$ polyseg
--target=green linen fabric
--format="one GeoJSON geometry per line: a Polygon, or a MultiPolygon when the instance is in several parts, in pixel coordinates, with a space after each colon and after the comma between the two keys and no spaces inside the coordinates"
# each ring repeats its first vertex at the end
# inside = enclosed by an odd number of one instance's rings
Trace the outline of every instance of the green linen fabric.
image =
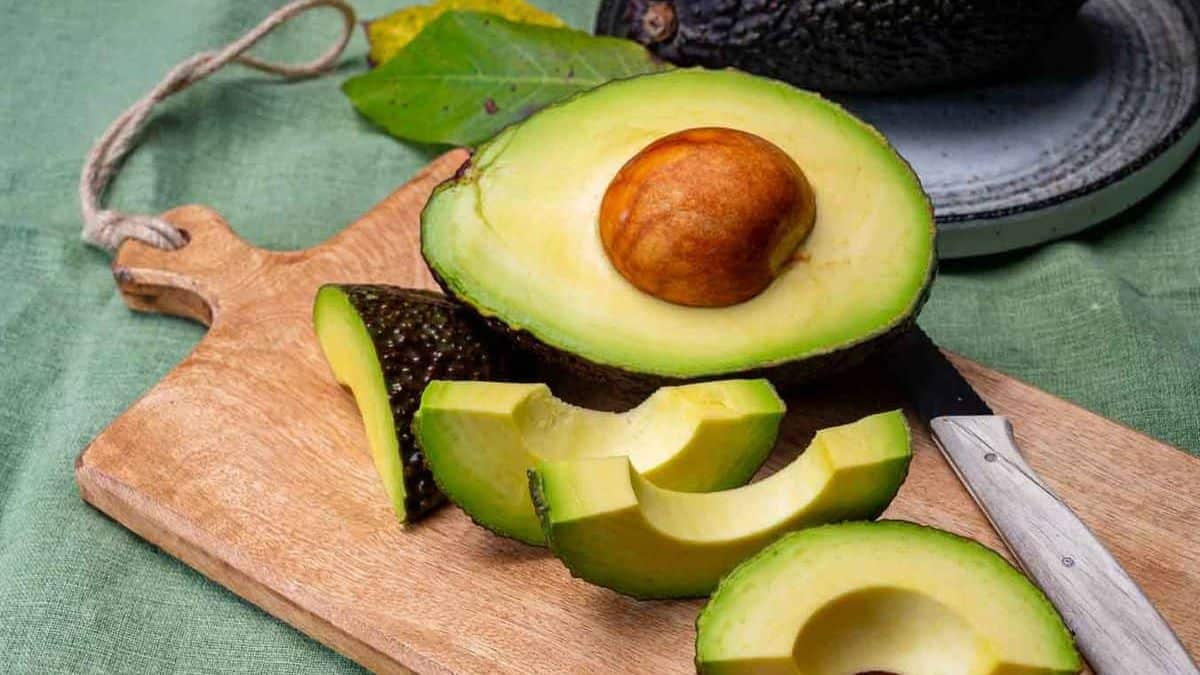
{"type": "MultiPolygon", "coordinates": [[[[86,442],[176,364],[202,335],[201,327],[180,320],[135,314],[122,305],[109,275],[107,254],[81,244],[76,187],[81,162],[93,138],[180,59],[237,37],[279,4],[231,0],[57,0],[0,2],[0,430],[0,671],[18,673],[329,673],[357,671],[358,667],[265,614],[109,521],[78,499],[71,463],[86,442]]],[[[1193,161],[1156,197],[1101,229],[1032,251],[946,265],[921,322],[941,344],[1184,448],[1200,452],[1200,172],[1193,161]]],[[[356,116],[337,86],[364,65],[365,42],[359,34],[336,75],[290,85],[236,66],[178,96],[158,111],[113,191],[111,204],[125,210],[155,212],[192,201],[215,206],[250,241],[276,250],[309,246],[331,235],[410,176],[438,150],[405,146],[377,132],[356,116]]],[[[336,34],[336,16],[322,9],[271,37],[259,52],[280,60],[315,56],[336,34]]],[[[589,26],[596,0],[539,0],[577,27],[589,26]]],[[[361,16],[377,16],[403,3],[396,0],[358,0],[361,16]]]]}

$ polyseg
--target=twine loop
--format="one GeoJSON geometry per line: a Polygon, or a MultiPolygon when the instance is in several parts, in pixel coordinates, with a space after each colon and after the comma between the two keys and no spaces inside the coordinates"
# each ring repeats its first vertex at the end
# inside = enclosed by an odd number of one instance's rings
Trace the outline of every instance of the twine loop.
{"type": "Polygon", "coordinates": [[[156,104],[206,78],[233,61],[257,70],[291,79],[307,78],[322,74],[334,65],[351,38],[356,19],[353,8],[343,0],[297,0],[278,9],[241,37],[220,49],[198,53],[175,66],[145,95],[126,110],[110,125],[89,151],[81,175],[79,190],[84,241],[113,253],[125,239],[133,238],[163,249],[175,249],[187,243],[186,237],[179,229],[157,216],[125,213],[102,207],[102,199],[120,164],[136,143],[136,137],[156,104]],[[318,7],[328,7],[338,10],[344,20],[340,36],[328,50],[312,61],[298,64],[277,63],[256,58],[244,53],[275,29],[297,15],[318,7]]]}

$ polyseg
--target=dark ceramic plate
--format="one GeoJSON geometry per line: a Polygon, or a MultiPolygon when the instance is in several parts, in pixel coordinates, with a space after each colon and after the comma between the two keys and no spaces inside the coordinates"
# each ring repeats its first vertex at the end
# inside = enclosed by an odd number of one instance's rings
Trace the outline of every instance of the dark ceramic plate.
{"type": "Polygon", "coordinates": [[[948,259],[1017,249],[1072,234],[1109,218],[1149,195],[1183,164],[1200,139],[1200,0],[1091,0],[1060,36],[1020,72],[992,82],[963,89],[900,97],[836,96],[837,100],[882,130],[915,168],[934,204],[939,230],[939,254],[948,259]]]}

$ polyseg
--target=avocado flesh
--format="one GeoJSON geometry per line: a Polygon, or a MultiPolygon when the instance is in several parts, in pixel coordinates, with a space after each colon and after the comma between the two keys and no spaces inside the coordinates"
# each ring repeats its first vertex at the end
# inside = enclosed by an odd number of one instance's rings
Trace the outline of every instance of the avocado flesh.
{"type": "Polygon", "coordinates": [[[505,376],[509,368],[501,347],[496,347],[472,313],[436,293],[378,285],[325,285],[318,291],[314,304],[314,329],[336,381],[352,391],[361,416],[374,465],[400,522],[418,520],[444,502],[409,427],[425,384],[433,377],[489,378],[505,376]]]}
{"type": "Polygon", "coordinates": [[[876,518],[891,501],[906,476],[911,453],[908,427],[900,410],[869,416],[851,424],[819,431],[803,455],[768,478],[742,488],[712,493],[681,493],[657,487],[637,474],[624,457],[542,462],[530,477],[531,492],[551,549],[577,577],[638,598],[696,597],[710,594],[723,575],[788,531],[836,521],[876,518]]]}
{"type": "Polygon", "coordinates": [[[877,346],[886,335],[910,324],[923,300],[934,269],[934,228],[929,204],[913,172],[877,132],[827,100],[780,83],[731,71],[678,70],[610,83],[540,112],[481,147],[461,175],[438,190],[422,214],[422,250],[442,286],[503,329],[589,372],[680,379],[749,372],[765,373],[778,383],[810,378],[877,346]],[[764,292],[746,302],[723,308],[686,307],[659,300],[629,285],[608,260],[598,234],[598,211],[605,189],[622,164],[655,139],[680,130],[706,126],[728,127],[759,135],[788,152],[804,172],[816,196],[816,224],[794,259],[764,292]],[[796,377],[775,377],[793,366],[796,377]]]}
{"type": "Polygon", "coordinates": [[[763,463],[773,446],[785,407],[768,381],[760,379],[719,381],[660,389],[635,408],[623,413],[600,412],[573,406],[554,397],[546,385],[485,382],[435,381],[426,386],[414,428],[440,489],[476,521],[496,533],[536,545],[546,543],[529,494],[526,472],[540,461],[628,455],[633,468],[654,484],[682,491],[720,490],[745,484],[763,463]]]}
{"type": "Polygon", "coordinates": [[[977,543],[946,532],[901,521],[831,525],[790,534],[745,562],[724,579],[697,621],[697,667],[706,675],[774,674],[816,675],[882,672],[928,675],[1043,675],[1077,673],[1083,667],[1064,622],[1042,593],[999,555],[977,543]]]}

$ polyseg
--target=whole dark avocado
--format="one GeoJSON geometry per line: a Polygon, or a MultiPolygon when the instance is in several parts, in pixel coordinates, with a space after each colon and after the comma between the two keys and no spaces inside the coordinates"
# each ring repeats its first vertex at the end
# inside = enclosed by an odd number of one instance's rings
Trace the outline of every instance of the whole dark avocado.
{"type": "Polygon", "coordinates": [[[1079,10],[1083,0],[603,0],[596,23],[596,33],[630,38],[647,46],[657,56],[680,65],[698,65],[712,68],[733,67],[812,89],[846,92],[884,92],[951,85],[995,73],[1037,50],[1079,10]]]}

